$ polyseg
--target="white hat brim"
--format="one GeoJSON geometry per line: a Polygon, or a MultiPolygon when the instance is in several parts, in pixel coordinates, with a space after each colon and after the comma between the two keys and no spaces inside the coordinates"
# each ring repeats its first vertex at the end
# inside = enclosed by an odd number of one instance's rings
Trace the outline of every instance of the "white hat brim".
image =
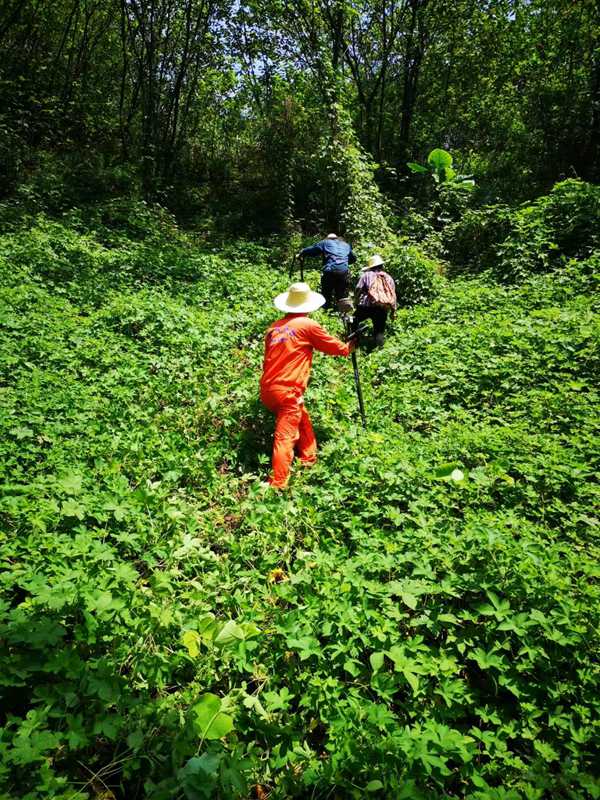
{"type": "Polygon", "coordinates": [[[309,298],[305,303],[293,306],[288,304],[289,291],[277,295],[274,299],[274,304],[277,309],[289,313],[309,313],[316,310],[325,304],[325,297],[319,293],[311,291],[309,298]]]}

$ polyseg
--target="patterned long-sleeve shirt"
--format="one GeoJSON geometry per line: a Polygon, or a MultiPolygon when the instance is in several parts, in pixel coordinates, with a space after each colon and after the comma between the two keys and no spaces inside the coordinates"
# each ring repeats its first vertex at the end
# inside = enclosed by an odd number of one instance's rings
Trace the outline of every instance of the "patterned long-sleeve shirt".
{"type": "MultiPolygon", "coordinates": [[[[382,276],[395,297],[396,297],[395,287],[395,283],[393,279],[389,274],[382,270],[371,270],[363,272],[356,286],[356,292],[357,304],[361,306],[370,307],[376,305],[369,296],[369,290],[377,276],[382,276]]],[[[397,303],[395,303],[394,308],[397,308],[397,303]]]]}

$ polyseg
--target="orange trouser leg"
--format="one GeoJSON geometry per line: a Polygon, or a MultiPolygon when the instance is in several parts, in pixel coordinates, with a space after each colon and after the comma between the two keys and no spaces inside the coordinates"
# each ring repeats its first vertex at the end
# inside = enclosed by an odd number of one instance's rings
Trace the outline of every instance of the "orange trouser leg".
{"type": "Polygon", "coordinates": [[[271,485],[280,488],[287,486],[290,469],[294,454],[294,448],[298,442],[299,457],[307,463],[312,463],[316,458],[316,442],[310,419],[304,408],[301,390],[288,387],[274,388],[261,391],[261,400],[265,406],[276,414],[276,420],[272,459],[272,476],[270,480],[271,485]]]}
{"type": "Polygon", "coordinates": [[[312,464],[316,462],[317,444],[316,439],[309,414],[306,410],[304,404],[301,405],[301,414],[299,428],[299,437],[296,448],[300,460],[305,464],[312,464]]]}

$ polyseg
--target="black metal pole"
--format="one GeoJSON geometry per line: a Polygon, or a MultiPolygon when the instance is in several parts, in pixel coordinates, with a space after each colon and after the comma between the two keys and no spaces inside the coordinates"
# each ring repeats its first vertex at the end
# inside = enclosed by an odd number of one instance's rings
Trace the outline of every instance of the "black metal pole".
{"type": "Polygon", "coordinates": [[[357,393],[360,413],[363,428],[366,428],[366,424],[367,424],[361,385],[356,353],[354,350],[352,353],[352,359],[354,375],[354,379],[357,393]]]}
{"type": "MultiPolygon", "coordinates": [[[[360,414],[363,428],[366,428],[367,424],[365,408],[360,379],[356,350],[354,350],[351,355],[352,360],[355,386],[357,394],[360,414]]],[[[346,313],[342,317],[345,326],[347,338],[353,333],[351,319],[346,313]]],[[[357,329],[354,333],[358,344],[359,331],[357,329]]]]}

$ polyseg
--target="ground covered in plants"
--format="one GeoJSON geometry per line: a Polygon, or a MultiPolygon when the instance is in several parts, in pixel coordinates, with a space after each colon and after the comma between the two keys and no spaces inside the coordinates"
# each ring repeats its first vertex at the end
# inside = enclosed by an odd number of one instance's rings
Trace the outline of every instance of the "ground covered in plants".
{"type": "MultiPolygon", "coordinates": [[[[264,330],[275,317],[270,298],[289,282],[277,243],[201,243],[146,207],[121,209],[117,202],[84,214],[8,220],[0,244],[1,539],[0,682],[4,715],[0,735],[1,798],[118,798],[411,798],[465,797],[475,800],[600,797],[598,489],[599,260],[573,259],[502,285],[490,273],[441,281],[431,302],[400,311],[384,349],[360,356],[369,430],[358,426],[350,362],[317,356],[308,399],[320,442],[320,461],[313,470],[293,473],[290,492],[264,492],[273,422],[256,400],[264,330]]],[[[340,335],[340,320],[318,312],[317,318],[340,335]]]]}

